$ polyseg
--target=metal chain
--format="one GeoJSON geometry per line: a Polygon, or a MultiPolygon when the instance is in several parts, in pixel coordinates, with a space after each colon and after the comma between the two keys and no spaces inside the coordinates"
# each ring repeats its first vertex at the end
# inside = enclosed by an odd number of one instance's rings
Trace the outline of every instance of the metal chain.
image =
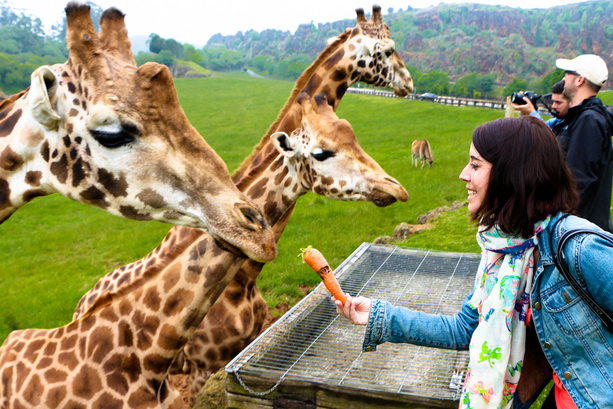
{"type": "Polygon", "coordinates": [[[281,377],[273,387],[266,391],[262,392],[257,392],[248,387],[239,376],[238,370],[234,370],[232,373],[235,375],[239,382],[242,387],[248,392],[253,395],[258,396],[263,396],[267,395],[272,392],[279,386],[282,381],[284,377],[281,377]]]}

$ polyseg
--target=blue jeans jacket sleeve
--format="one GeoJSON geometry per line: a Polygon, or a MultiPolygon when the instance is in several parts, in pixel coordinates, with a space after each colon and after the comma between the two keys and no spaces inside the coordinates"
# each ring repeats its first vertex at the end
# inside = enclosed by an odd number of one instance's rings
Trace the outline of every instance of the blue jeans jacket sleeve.
{"type": "Polygon", "coordinates": [[[468,305],[469,295],[463,303],[461,311],[457,315],[451,316],[437,315],[416,311],[400,306],[393,306],[389,302],[373,299],[363,346],[364,351],[376,351],[376,346],[385,342],[400,343],[408,343],[417,345],[459,350],[464,350],[468,349],[471,337],[478,323],[478,311],[468,305]]]}
{"type": "Polygon", "coordinates": [[[570,271],[574,271],[579,272],[575,277],[580,285],[586,287],[596,303],[609,314],[613,314],[613,284],[613,280],[610,279],[611,275],[611,260],[603,260],[603,255],[611,254],[611,243],[596,235],[586,235],[578,238],[578,242],[574,248],[565,248],[565,258],[568,262],[570,271]]]}

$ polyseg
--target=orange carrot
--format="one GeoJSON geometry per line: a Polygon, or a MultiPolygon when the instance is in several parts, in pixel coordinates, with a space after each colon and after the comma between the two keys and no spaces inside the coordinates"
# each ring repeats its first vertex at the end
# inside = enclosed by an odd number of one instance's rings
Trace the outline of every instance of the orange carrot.
{"type": "Polygon", "coordinates": [[[328,263],[323,256],[320,251],[310,246],[301,250],[303,259],[311,268],[317,272],[326,287],[335,298],[341,301],[344,306],[346,301],[346,297],[328,263]]]}

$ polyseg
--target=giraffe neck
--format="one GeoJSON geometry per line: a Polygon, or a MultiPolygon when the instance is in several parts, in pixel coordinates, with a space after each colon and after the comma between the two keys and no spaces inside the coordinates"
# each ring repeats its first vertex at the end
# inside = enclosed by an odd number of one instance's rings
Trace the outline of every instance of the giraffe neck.
{"type": "Polygon", "coordinates": [[[49,158],[50,151],[44,130],[39,124],[30,117],[27,98],[28,92],[24,91],[0,103],[0,224],[20,207],[36,197],[53,193],[54,189],[48,181],[47,168],[45,158],[49,158]]]}
{"type": "Polygon", "coordinates": [[[136,281],[110,296],[104,296],[83,316],[76,322],[84,322],[96,316],[96,322],[114,318],[118,321],[125,318],[127,312],[133,328],[140,329],[135,341],[136,353],[149,371],[146,376],[160,383],[165,379],[167,370],[227,285],[232,279],[245,259],[221,249],[211,236],[204,236],[188,249],[181,258],[162,270],[154,279],[148,278],[136,281]]]}
{"type": "Polygon", "coordinates": [[[265,216],[271,226],[275,225],[288,208],[296,202],[298,198],[309,191],[311,183],[309,173],[305,171],[304,167],[294,159],[290,159],[278,154],[268,166],[257,174],[242,181],[238,185],[240,190],[242,191],[263,209],[265,216]]]}

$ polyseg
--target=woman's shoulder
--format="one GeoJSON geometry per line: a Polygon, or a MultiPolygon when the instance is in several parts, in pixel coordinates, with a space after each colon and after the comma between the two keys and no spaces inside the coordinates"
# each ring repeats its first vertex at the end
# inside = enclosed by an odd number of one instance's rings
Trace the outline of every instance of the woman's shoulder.
{"type": "Polygon", "coordinates": [[[556,243],[571,232],[575,230],[580,230],[585,232],[574,235],[565,242],[573,241],[580,246],[582,250],[590,250],[596,241],[607,248],[613,246],[613,242],[609,242],[605,239],[602,239],[600,234],[604,234],[605,237],[610,237],[613,241],[613,235],[603,230],[598,226],[591,222],[583,218],[572,215],[560,214],[551,219],[552,227],[549,232],[553,237],[556,243]]]}
{"type": "Polygon", "coordinates": [[[593,223],[586,219],[577,216],[564,213],[559,213],[550,219],[549,229],[552,233],[561,235],[567,232],[567,231],[579,229],[586,230],[603,231],[602,229],[593,223]]]}

